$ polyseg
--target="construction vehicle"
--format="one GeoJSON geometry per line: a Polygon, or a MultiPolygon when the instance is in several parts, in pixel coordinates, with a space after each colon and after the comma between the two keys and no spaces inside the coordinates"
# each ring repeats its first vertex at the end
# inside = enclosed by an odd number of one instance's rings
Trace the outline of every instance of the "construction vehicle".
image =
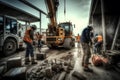
{"type": "Polygon", "coordinates": [[[50,20],[50,23],[48,25],[48,29],[46,31],[46,43],[49,48],[55,48],[61,46],[62,46],[67,49],[70,49],[75,46],[75,40],[73,34],[73,26],[71,22],[65,22],[57,24],[56,13],[58,8],[59,2],[58,0],[45,0],[45,2],[47,6],[48,12],[48,16],[50,20]]]}
{"type": "MultiPolygon", "coordinates": [[[[16,19],[13,17],[5,15],[0,15],[0,51],[3,51],[4,55],[7,56],[15,52],[18,48],[22,48],[23,44],[22,40],[20,40],[21,36],[20,38],[21,34],[20,32],[19,34],[19,24],[17,20],[18,19],[16,19]]],[[[21,32],[23,32],[22,30],[21,32]]]]}

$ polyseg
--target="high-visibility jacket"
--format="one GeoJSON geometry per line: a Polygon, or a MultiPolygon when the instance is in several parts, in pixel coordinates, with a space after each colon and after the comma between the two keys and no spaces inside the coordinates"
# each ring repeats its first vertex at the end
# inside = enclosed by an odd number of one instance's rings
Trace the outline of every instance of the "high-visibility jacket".
{"type": "Polygon", "coordinates": [[[102,36],[100,35],[98,35],[97,38],[98,38],[98,42],[102,42],[103,40],[102,36]]]}
{"type": "Polygon", "coordinates": [[[80,42],[80,36],[76,36],[77,43],[78,42],[80,42]]]}
{"type": "Polygon", "coordinates": [[[32,43],[32,39],[30,37],[30,32],[31,28],[27,29],[24,36],[23,41],[27,42],[32,43]]]}

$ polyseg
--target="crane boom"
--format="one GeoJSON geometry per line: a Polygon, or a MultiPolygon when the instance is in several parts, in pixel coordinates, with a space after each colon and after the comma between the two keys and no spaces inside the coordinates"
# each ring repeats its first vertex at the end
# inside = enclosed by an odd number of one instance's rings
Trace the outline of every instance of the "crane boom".
{"type": "Polygon", "coordinates": [[[72,36],[73,28],[72,27],[72,23],[68,22],[65,22],[57,24],[57,22],[56,15],[59,3],[59,1],[57,0],[45,0],[46,6],[48,10],[48,17],[50,21],[49,26],[48,24],[48,29],[46,29],[46,43],[49,48],[55,48],[61,46],[66,47],[64,48],[71,49],[73,46],[74,48],[74,40],[72,36]]]}
{"type": "Polygon", "coordinates": [[[51,29],[52,28],[57,26],[56,12],[59,4],[59,1],[57,0],[45,0],[48,11],[48,16],[50,20],[51,29]]]}

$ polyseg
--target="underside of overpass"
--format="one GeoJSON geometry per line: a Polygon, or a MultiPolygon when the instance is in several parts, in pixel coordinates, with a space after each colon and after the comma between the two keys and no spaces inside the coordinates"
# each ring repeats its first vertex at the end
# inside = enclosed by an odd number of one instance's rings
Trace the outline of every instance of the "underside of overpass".
{"type": "Polygon", "coordinates": [[[6,3],[4,3],[0,1],[0,14],[2,15],[6,15],[14,17],[19,20],[27,22],[33,22],[40,21],[40,18],[37,17],[31,14],[17,8],[10,5],[6,3]]]}

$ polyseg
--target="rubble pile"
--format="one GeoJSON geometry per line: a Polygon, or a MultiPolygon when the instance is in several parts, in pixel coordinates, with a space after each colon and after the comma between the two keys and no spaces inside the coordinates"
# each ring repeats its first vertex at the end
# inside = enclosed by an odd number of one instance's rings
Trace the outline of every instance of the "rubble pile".
{"type": "Polygon", "coordinates": [[[42,63],[34,67],[28,71],[27,72],[27,77],[26,75],[27,79],[28,80],[64,80],[66,76],[66,72],[68,75],[73,69],[74,66],[73,63],[74,65],[73,60],[72,58],[74,57],[70,54],[69,55],[62,57],[59,59],[55,59],[57,58],[49,60],[47,59],[42,62],[40,62],[42,63]]]}

